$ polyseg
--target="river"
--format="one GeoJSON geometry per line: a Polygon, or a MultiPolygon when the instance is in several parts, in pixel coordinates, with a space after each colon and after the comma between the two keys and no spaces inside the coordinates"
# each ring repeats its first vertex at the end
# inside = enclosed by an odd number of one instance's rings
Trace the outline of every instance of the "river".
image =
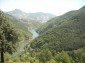
{"type": "MultiPolygon", "coordinates": [[[[29,41],[28,40],[25,40],[21,41],[18,48],[17,47],[17,52],[12,55],[9,56],[14,56],[22,52],[23,50],[24,52],[24,45],[25,47],[27,43],[28,45],[29,41]]],[[[33,29],[29,31],[33,34],[32,39],[33,39],[39,36],[39,34],[34,30],[36,29],[33,29]]]]}
{"type": "Polygon", "coordinates": [[[32,39],[33,39],[39,36],[39,34],[34,30],[36,29],[33,29],[29,31],[33,34],[32,39]]]}

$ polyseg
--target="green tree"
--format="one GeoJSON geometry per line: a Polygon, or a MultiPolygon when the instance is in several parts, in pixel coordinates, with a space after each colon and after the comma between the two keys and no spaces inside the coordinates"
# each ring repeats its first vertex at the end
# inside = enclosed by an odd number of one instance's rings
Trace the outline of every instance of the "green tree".
{"type": "Polygon", "coordinates": [[[14,28],[15,27],[11,24],[9,24],[8,19],[7,19],[5,15],[4,17],[4,14],[1,10],[0,13],[0,45],[1,59],[1,63],[4,63],[4,52],[8,52],[8,53],[12,54],[12,52],[16,50],[16,46],[17,44],[16,43],[18,42],[19,36],[18,30],[14,28]]]}
{"type": "Polygon", "coordinates": [[[55,60],[59,63],[75,63],[71,57],[66,53],[68,52],[62,51],[63,52],[59,53],[55,56],[55,60]]]}
{"type": "Polygon", "coordinates": [[[58,63],[53,59],[51,59],[51,60],[46,63],[58,63]]]}
{"type": "Polygon", "coordinates": [[[48,61],[52,59],[52,54],[49,49],[45,49],[41,51],[39,55],[39,59],[42,63],[46,63],[48,61]]]}
{"type": "Polygon", "coordinates": [[[81,56],[81,58],[80,63],[85,63],[85,54],[84,52],[81,56]]]}

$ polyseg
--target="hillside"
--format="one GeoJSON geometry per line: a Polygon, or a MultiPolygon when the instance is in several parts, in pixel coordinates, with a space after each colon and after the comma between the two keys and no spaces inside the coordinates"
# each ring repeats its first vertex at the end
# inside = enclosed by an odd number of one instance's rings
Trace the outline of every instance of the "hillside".
{"type": "MultiPolygon", "coordinates": [[[[37,28],[37,24],[39,26],[41,23],[31,19],[28,15],[28,14],[18,9],[15,9],[15,10],[7,12],[7,14],[11,15],[18,19],[20,23],[22,23],[24,26],[25,24],[26,30],[28,30],[32,29],[37,28]]],[[[15,23],[17,23],[16,21],[15,23]]],[[[23,29],[23,26],[22,27],[23,29]]]]}
{"type": "Polygon", "coordinates": [[[15,10],[7,12],[9,14],[18,18],[19,19],[24,19],[28,21],[39,22],[39,23],[43,23],[54,17],[55,17],[55,15],[48,13],[39,12],[33,13],[26,13],[18,9],[15,9],[15,10]]]}
{"type": "Polygon", "coordinates": [[[20,31],[24,34],[22,35],[29,36],[30,39],[32,36],[31,32],[28,31],[28,27],[27,24],[22,22],[18,19],[17,18],[6,13],[4,13],[4,17],[5,15],[9,21],[10,22],[14,24],[19,30],[20,28],[20,31]]]}
{"type": "MultiPolygon", "coordinates": [[[[69,51],[77,49],[81,47],[84,47],[85,45],[85,6],[80,9],[76,11],[72,11],[65,14],[59,17],[55,18],[49,22],[53,21],[54,22],[58,23],[56,22],[58,18],[59,19],[61,19],[59,20],[63,22],[61,23],[56,27],[51,29],[45,33],[40,35],[39,37],[34,39],[31,44],[31,48],[33,48],[35,52],[36,51],[42,51],[44,49],[49,49],[53,54],[54,51],[58,52],[59,51],[66,50],[64,51],[69,51]],[[65,16],[67,17],[65,18],[64,19],[65,16]],[[65,15],[69,15],[67,16],[65,15]],[[61,18],[62,17],[64,18],[61,18]],[[65,20],[62,20],[63,19],[65,20]]],[[[56,25],[58,24],[54,24],[56,25]]]]}
{"type": "Polygon", "coordinates": [[[39,34],[43,34],[43,33],[48,31],[49,30],[58,26],[62,24],[60,23],[62,23],[67,20],[68,20],[73,17],[77,15],[81,12],[82,9],[78,10],[74,10],[66,13],[60,16],[58,16],[48,21],[41,26],[37,29],[36,30],[39,34]]]}

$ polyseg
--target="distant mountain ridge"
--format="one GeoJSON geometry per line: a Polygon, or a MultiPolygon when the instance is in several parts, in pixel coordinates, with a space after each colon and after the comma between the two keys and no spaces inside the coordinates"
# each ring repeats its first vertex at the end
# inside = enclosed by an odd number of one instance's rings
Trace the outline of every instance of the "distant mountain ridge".
{"type": "Polygon", "coordinates": [[[16,17],[20,19],[27,19],[37,21],[42,23],[46,22],[52,18],[56,17],[55,16],[55,15],[48,13],[39,12],[33,13],[26,13],[22,11],[19,9],[15,9],[15,10],[7,12],[7,13],[16,17]]]}
{"type": "Polygon", "coordinates": [[[18,9],[15,9],[15,10],[7,12],[7,14],[14,16],[20,19],[23,18],[28,18],[26,13],[18,9]]]}
{"type": "MultiPolygon", "coordinates": [[[[20,21],[18,22],[20,22],[26,26],[27,30],[30,30],[35,28],[40,25],[40,22],[38,22],[34,20],[31,20],[33,19],[29,17],[28,14],[18,9],[16,9],[14,10],[6,13],[13,16],[17,19],[20,21]]],[[[17,21],[16,22],[17,24],[17,21]]]]}
{"type": "Polygon", "coordinates": [[[51,19],[55,17],[55,15],[49,13],[37,12],[35,13],[28,13],[28,16],[33,17],[34,20],[39,21],[42,23],[46,22],[51,19]]]}

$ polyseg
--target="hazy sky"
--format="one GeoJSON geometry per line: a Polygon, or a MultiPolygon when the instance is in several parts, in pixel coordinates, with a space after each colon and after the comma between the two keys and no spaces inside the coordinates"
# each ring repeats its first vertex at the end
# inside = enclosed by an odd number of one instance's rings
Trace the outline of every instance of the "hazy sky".
{"type": "Polygon", "coordinates": [[[23,11],[28,12],[26,13],[33,12],[42,12],[51,13],[57,15],[57,16],[62,14],[71,10],[76,10],[80,8],[85,5],[85,0],[0,0],[0,9],[4,11],[10,11],[16,9],[21,9],[23,11]]]}

